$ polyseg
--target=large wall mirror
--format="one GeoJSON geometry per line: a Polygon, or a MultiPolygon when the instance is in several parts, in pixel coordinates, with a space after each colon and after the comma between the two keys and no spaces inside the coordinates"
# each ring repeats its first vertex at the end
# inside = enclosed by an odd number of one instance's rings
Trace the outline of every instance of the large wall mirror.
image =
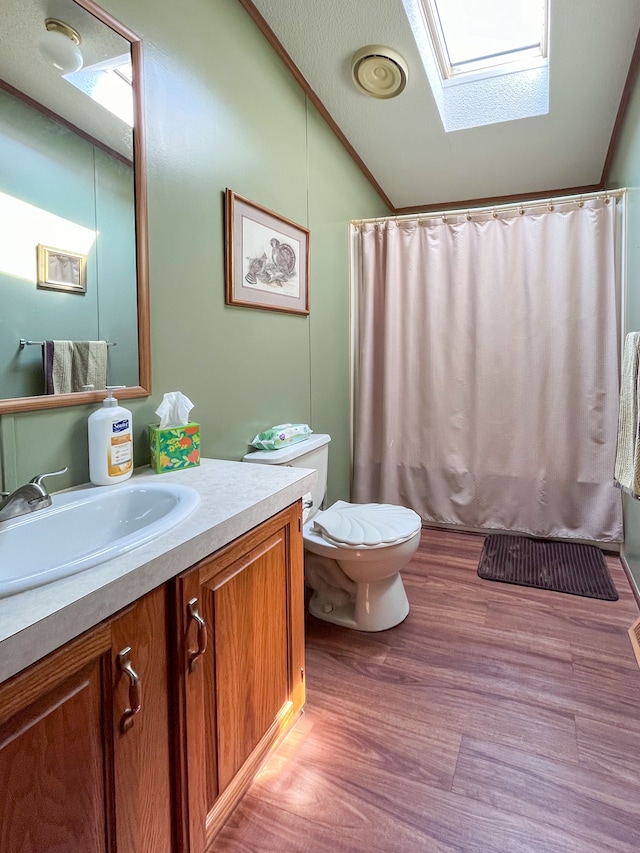
{"type": "Polygon", "coordinates": [[[117,397],[144,396],[151,391],[148,288],[147,223],[140,39],[90,0],[1,0],[0,30],[3,34],[0,67],[0,414],[88,403],[102,398],[104,384],[128,386],[117,397]]]}

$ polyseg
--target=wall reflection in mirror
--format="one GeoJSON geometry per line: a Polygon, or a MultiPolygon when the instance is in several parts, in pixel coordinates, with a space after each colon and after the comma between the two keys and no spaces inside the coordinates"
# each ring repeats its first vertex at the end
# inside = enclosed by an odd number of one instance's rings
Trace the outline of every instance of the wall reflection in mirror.
{"type": "Polygon", "coordinates": [[[54,393],[67,393],[108,384],[139,386],[138,293],[136,223],[136,179],[140,193],[140,174],[134,170],[134,98],[131,42],[83,7],[98,9],[91,2],[80,5],[72,0],[3,0],[0,10],[3,50],[0,56],[0,294],[0,399],[34,397],[54,393]],[[47,347],[64,368],[90,342],[109,342],[104,372],[101,367],[83,381],[75,371],[73,383],[54,386],[47,382],[46,341],[69,342],[69,346],[47,347]],[[46,43],[53,36],[53,47],[46,43]]]}

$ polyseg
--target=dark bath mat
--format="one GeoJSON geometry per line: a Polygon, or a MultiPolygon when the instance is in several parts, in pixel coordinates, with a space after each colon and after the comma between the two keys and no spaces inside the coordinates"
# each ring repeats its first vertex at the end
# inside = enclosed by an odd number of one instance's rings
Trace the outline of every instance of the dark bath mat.
{"type": "Polygon", "coordinates": [[[609,600],[618,600],[618,595],[602,554],[598,548],[588,545],[538,540],[521,536],[501,535],[491,535],[486,538],[479,562],[477,573],[481,578],[573,594],[588,597],[609,600]]]}

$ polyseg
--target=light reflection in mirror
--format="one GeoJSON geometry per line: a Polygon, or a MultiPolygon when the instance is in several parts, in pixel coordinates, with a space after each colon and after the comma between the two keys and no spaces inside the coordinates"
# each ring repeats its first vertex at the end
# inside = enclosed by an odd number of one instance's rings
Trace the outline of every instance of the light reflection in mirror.
{"type": "Polygon", "coordinates": [[[0,191],[0,273],[17,278],[21,278],[30,283],[35,281],[34,274],[35,270],[33,247],[42,244],[49,246],[65,246],[69,251],[87,256],[96,239],[96,232],[53,213],[4,193],[0,191]]]}

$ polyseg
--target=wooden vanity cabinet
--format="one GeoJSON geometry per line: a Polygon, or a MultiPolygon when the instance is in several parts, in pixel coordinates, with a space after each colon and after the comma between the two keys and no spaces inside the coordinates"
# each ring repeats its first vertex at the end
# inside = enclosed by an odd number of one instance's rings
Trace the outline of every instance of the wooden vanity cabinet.
{"type": "Polygon", "coordinates": [[[177,713],[176,746],[177,793],[180,834],[177,847],[183,853],[199,853],[208,849],[221,826],[250,783],[265,757],[292,725],[304,704],[304,651],[303,562],[301,502],[296,503],[175,579],[176,680],[175,708],[177,713]]]}
{"type": "Polygon", "coordinates": [[[303,557],[300,500],[218,552],[0,685],[0,852],[9,853],[203,853],[251,781],[263,759],[294,722],[304,703],[303,557]]]}
{"type": "Polygon", "coordinates": [[[0,685],[0,849],[5,853],[45,853],[73,851],[140,853],[170,853],[172,840],[169,743],[168,732],[166,627],[166,590],[160,587],[120,613],[0,685]]]}

